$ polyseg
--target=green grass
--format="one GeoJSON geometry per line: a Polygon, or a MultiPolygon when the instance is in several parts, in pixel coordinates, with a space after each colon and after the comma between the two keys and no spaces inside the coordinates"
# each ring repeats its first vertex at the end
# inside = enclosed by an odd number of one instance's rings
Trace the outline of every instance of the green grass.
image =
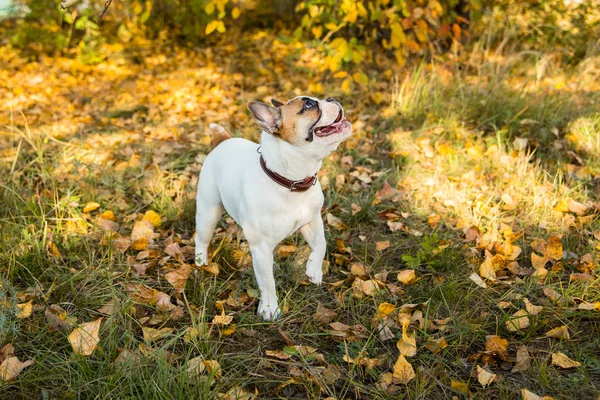
{"type": "MultiPolygon", "coordinates": [[[[0,398],[61,398],[130,399],[211,398],[239,386],[264,398],[450,398],[463,396],[451,387],[452,380],[468,383],[473,398],[520,398],[521,388],[557,398],[595,399],[600,393],[600,312],[575,310],[578,301],[600,302],[598,259],[600,220],[598,213],[600,166],[600,98],[590,62],[537,75],[540,60],[516,53],[493,59],[474,50],[472,56],[479,63],[421,65],[407,71],[390,90],[390,103],[378,107],[359,94],[345,95],[331,84],[326,93],[339,97],[355,127],[355,134],[323,167],[329,182],[323,214],[332,213],[348,226],[341,232],[327,225],[329,272],[324,286],[303,285],[302,239],[296,234],[285,242],[299,248],[298,254],[277,258],[275,271],[284,317],[275,323],[265,323],[255,316],[256,302],[227,307],[227,314],[234,313],[235,332],[228,336],[211,321],[219,312],[216,302],[257,290],[249,262],[241,257],[248,247],[232,220],[222,219],[211,244],[221,271],[217,278],[205,272],[189,279],[183,296],[176,295],[164,277],[164,241],[170,238],[185,248],[194,232],[194,187],[202,158],[210,149],[203,140],[204,131],[189,127],[190,116],[174,106],[175,124],[164,115],[141,123],[132,116],[109,130],[100,120],[107,110],[138,109],[113,105],[114,99],[102,100],[90,110],[97,118],[68,133],[56,134],[50,121],[15,115],[2,133],[2,148],[8,155],[0,173],[6,178],[0,187],[0,347],[12,342],[20,360],[36,361],[13,381],[0,386],[0,398]],[[524,250],[517,259],[522,268],[531,268],[531,241],[561,234],[563,247],[577,256],[551,271],[542,284],[528,275],[480,288],[469,279],[483,261],[484,249],[464,240],[464,229],[476,224],[490,241],[502,241],[502,223],[516,232],[513,242],[524,250]],[[417,355],[409,359],[417,377],[391,395],[378,385],[383,373],[391,372],[399,353],[396,346],[402,330],[393,328],[394,340],[382,340],[374,320],[380,303],[417,304],[425,325],[413,322],[408,330],[417,337],[417,355]],[[122,236],[129,236],[134,220],[150,209],[164,217],[159,236],[148,260],[147,276],[137,279],[131,264],[138,251],[119,252],[96,223],[97,214],[108,209],[115,212],[122,236]],[[57,303],[81,324],[103,316],[96,310],[112,299],[120,300],[113,315],[104,316],[98,349],[89,357],[74,355],[65,333],[49,331],[43,310],[57,303]],[[490,357],[488,368],[499,376],[496,382],[484,389],[472,374],[481,361],[487,334],[509,339],[509,356],[514,357],[517,345],[527,345],[533,366],[524,373],[510,373],[513,363],[490,357]],[[124,285],[141,282],[167,293],[183,311],[181,319],[169,319],[153,306],[134,303],[124,285]],[[133,352],[145,343],[141,332],[147,317],[160,317],[154,328],[169,327],[175,330],[138,361],[116,365],[114,361],[123,348],[133,352]],[[399,285],[401,293],[383,287],[362,299],[353,295],[350,265],[357,262],[366,266],[368,280],[387,270],[387,282],[399,285]],[[329,326],[312,318],[319,303],[338,312],[335,321],[364,327],[357,341],[343,341],[331,336],[329,326]],[[509,332],[505,324],[522,305],[521,296],[544,308],[522,332],[509,332]],[[189,376],[185,362],[200,355],[221,364],[222,376],[189,376]],[[281,360],[266,356],[265,350],[281,350],[292,343],[316,348],[323,361],[310,355],[281,360]],[[581,256],[590,252],[596,265],[589,282],[568,282],[581,256]],[[35,289],[33,316],[16,319],[17,293],[35,289]],[[591,206],[585,218],[553,210],[558,202],[569,198],[591,206]],[[582,363],[581,367],[563,371],[550,364],[550,354],[559,351],[582,363]],[[382,364],[370,370],[344,361],[344,356],[378,358],[382,364]],[[406,287],[396,281],[398,270],[414,268],[419,281],[406,287]],[[569,328],[571,340],[543,338],[546,331],[564,324],[569,328]],[[399,192],[396,200],[374,201],[386,181],[399,192]],[[407,230],[389,231],[383,211],[396,213],[407,230]],[[423,346],[430,340],[444,337],[448,346],[435,355],[423,346]],[[366,168],[377,173],[370,183],[361,183],[353,174],[366,168]],[[551,301],[542,289],[553,288],[567,300],[566,306],[551,301]],[[451,318],[442,331],[428,327],[430,321],[451,318]],[[89,200],[102,206],[89,214],[81,210],[89,200]],[[324,374],[325,368],[335,368],[340,376],[331,382],[324,374]],[[527,148],[519,152],[513,139],[528,138],[527,148]],[[374,242],[390,240],[390,248],[377,252],[374,242]],[[183,337],[192,326],[200,333],[190,341],[183,337]],[[508,209],[502,195],[509,194],[517,206],[508,209]],[[515,307],[500,309],[497,302],[511,300],[515,307]],[[436,225],[427,223],[432,214],[442,217],[436,225]],[[345,184],[335,185],[338,175],[345,175],[345,184]],[[431,155],[420,140],[429,139],[431,155]],[[351,156],[353,168],[341,159],[351,156]],[[352,204],[362,208],[352,216],[352,204]]],[[[222,115],[208,98],[201,105],[210,111],[203,124],[231,117],[235,135],[253,138],[255,129],[247,117],[237,113],[252,96],[238,88],[231,91],[233,115],[222,115]]],[[[165,85],[176,76],[191,87],[197,78],[205,85],[211,79],[177,71],[160,78],[165,85]]],[[[229,85],[237,66],[228,65],[223,85],[229,85]]],[[[252,87],[266,83],[269,77],[260,77],[252,87]]]]}

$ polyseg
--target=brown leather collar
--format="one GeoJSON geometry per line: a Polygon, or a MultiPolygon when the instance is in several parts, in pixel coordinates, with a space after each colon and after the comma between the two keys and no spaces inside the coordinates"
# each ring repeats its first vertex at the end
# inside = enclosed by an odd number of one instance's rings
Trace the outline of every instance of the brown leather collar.
{"type": "Polygon", "coordinates": [[[302,192],[306,191],[316,184],[317,178],[316,174],[312,176],[307,177],[302,180],[293,181],[271,170],[266,166],[266,163],[261,153],[260,158],[260,164],[263,170],[273,181],[282,186],[287,188],[293,192],[302,192]]]}

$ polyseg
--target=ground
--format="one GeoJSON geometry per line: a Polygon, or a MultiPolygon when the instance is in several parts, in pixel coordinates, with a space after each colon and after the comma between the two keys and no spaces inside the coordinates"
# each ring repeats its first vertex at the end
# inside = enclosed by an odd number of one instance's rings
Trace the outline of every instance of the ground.
{"type": "Polygon", "coordinates": [[[600,394],[600,288],[598,262],[600,251],[600,62],[597,57],[563,67],[551,55],[503,52],[482,48],[397,69],[382,67],[369,73],[369,82],[345,92],[334,78],[317,73],[318,55],[297,48],[294,42],[259,34],[201,49],[141,42],[103,47],[105,61],[89,66],[75,59],[43,56],[33,61],[11,49],[0,48],[1,156],[0,330],[1,398],[213,398],[219,393],[225,398],[424,398],[530,398],[528,392],[560,399],[596,399],[600,394]],[[210,146],[209,122],[221,123],[234,135],[257,140],[260,135],[245,108],[250,100],[287,99],[300,94],[336,97],[344,106],[354,135],[326,161],[319,176],[327,199],[323,208],[328,246],[324,286],[309,285],[303,271],[308,249],[299,234],[288,238],[277,251],[275,271],[284,316],[277,322],[264,322],[256,316],[257,290],[244,237],[231,218],[223,217],[212,240],[212,265],[193,273],[194,198],[198,173],[210,146]],[[34,361],[14,376],[5,371],[14,354],[21,361],[34,361]]]}

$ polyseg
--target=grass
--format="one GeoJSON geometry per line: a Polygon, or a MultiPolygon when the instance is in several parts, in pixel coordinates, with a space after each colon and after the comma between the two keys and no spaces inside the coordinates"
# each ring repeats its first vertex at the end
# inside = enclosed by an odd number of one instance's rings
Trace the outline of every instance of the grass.
{"type": "Polygon", "coordinates": [[[187,247],[194,232],[194,186],[204,155],[209,152],[207,122],[227,123],[236,135],[256,139],[256,130],[242,110],[256,92],[290,98],[306,81],[282,51],[275,54],[290,79],[285,86],[261,89],[273,79],[259,73],[251,56],[239,62],[257,75],[241,76],[239,66],[222,62],[232,55],[224,48],[192,55],[181,48],[160,63],[149,49],[140,53],[148,68],[125,68],[116,59],[88,68],[72,82],[60,82],[60,75],[81,67],[76,60],[57,59],[51,66],[32,62],[29,72],[15,72],[23,97],[8,96],[16,111],[3,113],[2,156],[0,271],[0,345],[12,343],[20,360],[36,361],[13,381],[0,386],[0,398],[210,398],[238,387],[266,398],[450,398],[463,395],[450,382],[465,382],[474,398],[519,398],[521,388],[556,398],[596,398],[600,393],[600,312],[575,309],[580,301],[600,302],[598,273],[600,177],[600,113],[595,58],[571,67],[542,69],[543,57],[493,52],[484,46],[462,56],[465,62],[439,61],[407,70],[388,88],[389,102],[375,106],[366,95],[344,95],[331,82],[325,92],[340,99],[354,125],[354,136],[325,163],[321,178],[325,188],[327,212],[341,218],[347,228],[327,227],[329,273],[322,288],[303,283],[303,242],[298,234],[285,241],[299,250],[276,258],[276,278],[285,316],[274,324],[257,319],[252,296],[257,291],[242,234],[230,218],[221,220],[212,243],[220,275],[202,272],[188,280],[183,296],[175,293],[163,274],[178,263],[165,257],[164,248],[171,241],[187,247]],[[468,279],[483,261],[485,249],[493,252],[509,238],[523,250],[516,260],[523,269],[531,269],[532,241],[561,234],[563,247],[574,256],[547,266],[550,271],[541,284],[535,276],[509,274],[484,290],[468,279]],[[409,329],[417,338],[417,354],[410,359],[417,377],[391,394],[379,384],[396,362],[401,329],[392,328],[393,340],[382,340],[376,322],[377,308],[383,302],[418,310],[409,329]],[[153,210],[163,217],[159,237],[141,262],[148,264],[145,277],[135,275],[136,251],[120,252],[108,234],[98,227],[97,215],[111,209],[117,217],[119,235],[126,237],[145,211],[153,210]],[[103,316],[99,346],[91,357],[74,355],[65,332],[50,332],[43,310],[56,303],[81,324],[103,316]],[[134,303],[125,285],[137,281],[167,293],[184,314],[176,320],[152,305],[134,303]],[[313,317],[319,304],[336,311],[335,321],[360,326],[358,340],[343,340],[331,335],[331,327],[313,317]],[[366,269],[365,281],[386,272],[399,291],[384,285],[368,296],[353,289],[352,263],[361,263],[366,269]],[[544,308],[522,332],[508,332],[506,324],[525,298],[544,308]],[[198,356],[220,362],[222,375],[187,373],[187,361],[198,356]],[[486,335],[498,335],[509,340],[508,360],[484,354],[486,335]],[[314,347],[321,356],[295,354],[284,360],[265,355],[267,350],[284,350],[292,344],[314,347]],[[511,373],[516,347],[526,344],[533,364],[525,373],[511,373]],[[145,343],[141,329],[151,323],[153,328],[172,327],[173,333],[157,343],[145,343]],[[569,281],[586,252],[594,259],[589,281],[569,281]],[[237,329],[230,334],[212,321],[222,300],[237,329]],[[582,363],[578,368],[562,370],[550,364],[550,354],[559,351],[582,363]],[[589,206],[584,216],[554,209],[558,203],[572,199],[589,206]],[[481,387],[472,371],[483,365],[499,376],[489,387],[481,387]],[[381,364],[371,369],[347,363],[343,356],[376,358],[381,364]],[[115,359],[125,349],[134,352],[141,347],[146,351],[137,361],[116,364],[115,359]],[[26,83],[36,72],[53,78],[42,92],[26,83]],[[571,340],[544,338],[545,331],[566,324],[571,340]],[[414,268],[418,280],[409,286],[396,281],[397,271],[414,268]],[[33,315],[19,319],[15,304],[34,298],[33,315]],[[479,243],[465,241],[465,230],[474,224],[483,233],[479,243]],[[448,346],[435,353],[424,347],[430,340],[444,338],[448,346]],[[552,288],[566,299],[564,304],[546,297],[542,289],[552,288]],[[96,310],[116,298],[115,311],[107,317],[96,310]],[[379,200],[386,181],[397,191],[393,198],[379,200]],[[387,224],[391,212],[405,227],[392,232],[387,224]],[[81,211],[88,201],[100,202],[100,209],[86,213],[81,211]],[[107,96],[76,103],[98,90],[107,96]],[[387,240],[391,247],[377,252],[374,243],[387,240]],[[502,310],[499,301],[510,301],[514,305],[502,310]],[[192,327],[199,333],[194,338],[185,337],[192,327]],[[73,104],[79,105],[65,111],[55,106],[73,104]],[[353,203],[362,209],[352,215],[353,203]],[[199,74],[194,63],[205,66],[199,74]],[[129,95],[134,85],[138,97],[129,95]]]}

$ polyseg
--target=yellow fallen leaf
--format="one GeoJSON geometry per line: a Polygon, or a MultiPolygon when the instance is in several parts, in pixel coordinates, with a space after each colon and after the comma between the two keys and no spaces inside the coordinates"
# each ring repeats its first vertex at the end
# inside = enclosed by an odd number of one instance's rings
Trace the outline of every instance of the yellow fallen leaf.
{"type": "Polygon", "coordinates": [[[403,355],[399,355],[399,356],[393,368],[393,378],[394,383],[398,384],[402,384],[406,385],[416,376],[413,368],[411,364],[407,361],[403,355]]]}
{"type": "Polygon", "coordinates": [[[565,325],[549,330],[545,335],[547,337],[563,339],[567,339],[566,340],[570,339],[570,335],[568,329],[565,325]]]}
{"type": "Polygon", "coordinates": [[[337,230],[343,230],[347,227],[346,226],[339,217],[335,217],[333,214],[329,213],[326,216],[326,218],[327,224],[331,226],[337,230]]]}
{"type": "Polygon", "coordinates": [[[430,338],[427,343],[425,343],[424,347],[431,351],[432,353],[436,354],[440,352],[448,346],[447,342],[445,338],[446,337],[442,337],[437,339],[432,339],[430,338]]]}
{"type": "Polygon", "coordinates": [[[379,317],[384,318],[386,317],[390,314],[395,311],[396,308],[395,305],[385,302],[378,305],[379,317]]]}
{"type": "Polygon", "coordinates": [[[361,298],[365,296],[365,295],[370,296],[374,296],[378,287],[377,283],[374,279],[368,280],[363,280],[357,277],[354,281],[352,286],[353,294],[356,297],[361,298]]]}
{"type": "Polygon", "coordinates": [[[198,356],[187,361],[186,368],[188,374],[193,375],[199,375],[203,373],[206,369],[204,362],[204,358],[202,356],[198,356]]]}
{"type": "Polygon", "coordinates": [[[564,200],[560,200],[554,207],[554,210],[557,211],[564,213],[568,213],[569,211],[568,202],[564,200]]]}
{"type": "Polygon", "coordinates": [[[116,217],[113,211],[107,210],[106,210],[98,216],[99,218],[111,221],[116,221],[116,217]]]}
{"type": "Polygon", "coordinates": [[[180,266],[180,267],[165,274],[165,279],[175,288],[177,292],[181,293],[184,291],[190,272],[191,268],[189,264],[184,264],[180,266]]]}
{"type": "Polygon", "coordinates": [[[30,317],[32,313],[33,308],[33,300],[21,304],[17,304],[17,308],[18,310],[16,316],[16,317],[20,319],[24,319],[30,317]]]}
{"type": "Polygon", "coordinates": [[[96,202],[88,202],[85,206],[83,210],[84,213],[88,213],[97,209],[100,207],[100,204],[96,202]]]}
{"type": "Polygon", "coordinates": [[[499,336],[495,335],[487,335],[486,340],[485,347],[486,351],[494,353],[503,358],[507,356],[508,340],[504,339],[499,336]]]}
{"type": "Polygon", "coordinates": [[[364,367],[368,370],[372,370],[373,368],[381,366],[382,362],[380,359],[374,358],[361,357],[354,359],[348,356],[349,355],[344,355],[343,360],[351,364],[359,365],[364,367]]]}
{"type": "Polygon", "coordinates": [[[577,361],[571,359],[563,353],[559,352],[555,353],[552,353],[552,365],[560,367],[566,369],[578,367],[582,364],[581,363],[577,361]]]}
{"type": "Polygon", "coordinates": [[[143,219],[141,220],[148,221],[155,227],[160,227],[161,223],[161,218],[159,214],[152,210],[148,210],[144,215],[143,219]]]}
{"type": "Polygon", "coordinates": [[[532,304],[527,298],[523,298],[523,302],[525,303],[526,310],[529,315],[537,315],[543,310],[543,306],[537,306],[532,304]]]}
{"type": "Polygon", "coordinates": [[[8,382],[14,380],[24,368],[34,364],[34,361],[30,360],[22,362],[16,357],[12,356],[5,359],[0,365],[0,382],[8,382]]]}
{"type": "Polygon", "coordinates": [[[479,275],[484,279],[494,280],[496,279],[496,275],[493,263],[492,257],[487,257],[484,261],[480,266],[479,271],[479,275]]]}
{"type": "Polygon", "coordinates": [[[553,398],[549,396],[546,396],[542,397],[526,389],[522,389],[521,392],[522,400],[553,400],[553,398]]]}
{"type": "Polygon", "coordinates": [[[376,249],[377,251],[381,251],[386,249],[390,247],[390,241],[388,240],[386,241],[384,241],[376,242],[376,249]]]}
{"type": "Polygon", "coordinates": [[[207,372],[217,378],[221,377],[222,373],[221,367],[219,363],[215,360],[205,360],[204,362],[207,372]]]}
{"type": "Polygon", "coordinates": [[[320,303],[318,303],[317,309],[316,311],[312,316],[313,319],[322,323],[329,323],[334,320],[337,315],[337,314],[333,309],[329,309],[325,307],[320,303]]]}
{"type": "Polygon", "coordinates": [[[568,202],[568,207],[569,211],[579,216],[585,215],[585,214],[587,210],[587,206],[579,202],[570,199],[568,202]]]}
{"type": "Polygon", "coordinates": [[[91,355],[96,348],[99,342],[99,331],[103,318],[98,318],[97,320],[81,324],[80,326],[74,329],[68,338],[71,345],[75,353],[81,355],[91,355]]]}
{"type": "Polygon", "coordinates": [[[470,281],[471,280],[480,287],[485,289],[486,287],[487,289],[487,285],[478,274],[474,272],[469,277],[470,281]]]}
{"type": "Polygon", "coordinates": [[[557,261],[562,259],[563,253],[562,236],[552,236],[554,237],[549,237],[545,249],[544,256],[557,261]]]}
{"type": "Polygon", "coordinates": [[[405,285],[409,285],[410,284],[416,279],[416,275],[414,270],[412,269],[405,269],[407,270],[402,270],[398,272],[397,277],[398,281],[405,285]]]}
{"type": "Polygon", "coordinates": [[[451,382],[451,387],[452,389],[466,395],[470,394],[469,393],[468,384],[463,382],[457,381],[456,381],[452,379],[451,382]]]}
{"type": "Polygon", "coordinates": [[[169,335],[173,333],[174,329],[172,328],[166,328],[156,329],[148,327],[143,327],[142,329],[144,341],[148,343],[154,342],[164,338],[169,335]]]}
{"type": "Polygon", "coordinates": [[[543,268],[547,264],[549,260],[548,257],[544,256],[540,256],[535,253],[531,252],[531,260],[533,268],[536,270],[543,268]]]}
{"type": "Polygon", "coordinates": [[[236,324],[231,324],[225,329],[222,332],[224,336],[230,336],[234,333],[236,332],[237,326],[236,324]]]}
{"type": "Polygon", "coordinates": [[[527,348],[525,345],[520,345],[517,349],[516,362],[511,372],[514,373],[526,371],[531,366],[531,362],[527,348]]]}
{"type": "Polygon", "coordinates": [[[527,311],[521,309],[514,313],[506,323],[507,329],[512,332],[519,331],[526,328],[530,326],[530,322],[529,320],[527,311]]]}
{"type": "Polygon", "coordinates": [[[397,347],[401,354],[406,357],[412,357],[417,354],[416,341],[415,337],[403,333],[402,337],[397,343],[397,347]]]}
{"type": "Polygon", "coordinates": [[[488,386],[489,385],[493,382],[497,375],[490,372],[484,368],[483,368],[478,365],[477,366],[477,378],[480,384],[484,387],[488,386]]]}
{"type": "Polygon", "coordinates": [[[215,315],[213,319],[212,323],[218,325],[226,325],[230,324],[233,320],[234,316],[232,315],[215,315]]]}
{"type": "Polygon", "coordinates": [[[131,240],[133,241],[132,247],[136,250],[142,250],[150,244],[154,243],[154,238],[158,236],[154,231],[154,227],[151,222],[146,220],[136,221],[132,230],[131,236],[131,240]]]}

